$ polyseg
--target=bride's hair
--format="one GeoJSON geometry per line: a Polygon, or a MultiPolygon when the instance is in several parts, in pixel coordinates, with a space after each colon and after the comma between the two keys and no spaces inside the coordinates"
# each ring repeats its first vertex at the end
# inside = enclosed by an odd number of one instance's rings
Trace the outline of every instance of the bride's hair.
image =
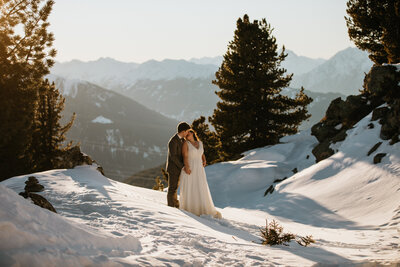
{"type": "Polygon", "coordinates": [[[190,129],[189,132],[191,132],[193,135],[195,141],[199,141],[200,139],[198,137],[197,133],[192,129],[190,129]]]}

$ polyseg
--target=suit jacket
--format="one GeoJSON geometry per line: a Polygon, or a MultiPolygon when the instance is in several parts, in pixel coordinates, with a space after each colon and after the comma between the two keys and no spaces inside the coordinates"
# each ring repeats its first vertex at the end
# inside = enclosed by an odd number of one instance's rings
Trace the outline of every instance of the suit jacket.
{"type": "Polygon", "coordinates": [[[183,140],[182,142],[177,133],[169,140],[168,145],[168,154],[166,168],[167,171],[170,175],[179,176],[181,171],[184,166],[183,159],[182,150],[183,140]]]}

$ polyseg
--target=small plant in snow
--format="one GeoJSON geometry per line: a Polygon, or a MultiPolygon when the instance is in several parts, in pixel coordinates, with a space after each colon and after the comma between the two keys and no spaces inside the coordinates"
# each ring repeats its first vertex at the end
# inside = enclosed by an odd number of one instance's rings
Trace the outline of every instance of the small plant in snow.
{"type": "Polygon", "coordinates": [[[155,190],[162,191],[164,190],[164,186],[159,176],[158,175],[155,179],[155,184],[152,189],[155,190]]]}
{"type": "Polygon", "coordinates": [[[288,243],[294,240],[300,245],[306,247],[312,243],[316,243],[315,242],[311,235],[305,237],[297,236],[293,234],[289,233],[283,233],[283,227],[278,224],[279,223],[274,220],[268,224],[268,220],[266,220],[266,224],[265,228],[260,228],[262,245],[284,245],[288,246],[288,243]]]}
{"type": "Polygon", "coordinates": [[[161,180],[160,176],[157,176],[155,179],[155,184],[152,189],[154,190],[163,191],[166,185],[168,185],[169,174],[164,170],[166,169],[161,168],[161,171],[163,180],[161,180]]]}
{"type": "Polygon", "coordinates": [[[294,239],[295,239],[295,235],[288,233],[283,233],[283,227],[278,224],[275,220],[268,224],[268,220],[266,220],[266,225],[264,229],[260,228],[261,236],[262,240],[261,240],[263,245],[271,245],[269,246],[276,245],[288,245],[287,243],[294,239]]]}
{"type": "Polygon", "coordinates": [[[305,237],[298,237],[298,239],[296,239],[296,242],[302,246],[306,247],[312,243],[315,243],[315,241],[311,235],[309,235],[305,237]]]}

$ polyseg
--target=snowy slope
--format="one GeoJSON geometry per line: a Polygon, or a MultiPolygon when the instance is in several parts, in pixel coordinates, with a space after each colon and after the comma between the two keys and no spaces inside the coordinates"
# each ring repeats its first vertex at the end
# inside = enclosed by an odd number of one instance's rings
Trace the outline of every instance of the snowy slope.
{"type": "Polygon", "coordinates": [[[313,165],[314,159],[310,152],[316,140],[306,132],[282,139],[282,144],[249,151],[241,160],[217,164],[206,168],[211,192],[215,203],[225,219],[219,220],[204,216],[198,217],[186,212],[166,206],[166,193],[127,185],[105,178],[95,171],[95,166],[84,166],[69,170],[55,170],[34,174],[46,189],[42,194],[55,206],[60,215],[52,214],[33,205],[3,186],[18,192],[22,191],[27,176],[14,177],[1,183],[0,190],[0,242],[1,246],[0,263],[23,263],[31,256],[39,266],[54,262],[63,262],[70,266],[89,264],[101,265],[120,264],[167,266],[197,265],[218,266],[226,265],[241,266],[269,265],[302,266],[336,264],[349,266],[359,263],[374,262],[385,264],[400,262],[399,244],[400,208],[400,143],[390,146],[386,141],[370,156],[365,155],[379,139],[380,124],[373,122],[375,127],[369,130],[370,115],[348,132],[348,138],[343,143],[334,145],[338,152],[330,158],[313,165]],[[259,227],[265,225],[265,220],[278,219],[286,231],[301,235],[312,235],[318,243],[305,248],[293,242],[288,246],[265,247],[258,244],[259,227]],[[285,176],[289,176],[283,182],[275,183],[275,191],[264,198],[263,193],[267,187],[285,176]],[[387,153],[381,164],[373,165],[372,160],[375,153],[387,153]],[[300,171],[291,176],[293,168],[300,171]],[[6,242],[12,236],[16,241],[6,242]],[[102,242],[106,236],[110,242],[102,242]]]}
{"type": "MultiPolygon", "coordinates": [[[[0,256],[0,263],[25,265],[30,257],[34,259],[31,266],[51,265],[58,262],[65,266],[101,265],[108,266],[112,263],[132,264],[143,266],[181,266],[185,264],[198,266],[205,265],[218,265],[246,263],[252,265],[281,261],[294,266],[298,262],[308,265],[312,263],[283,249],[278,255],[274,255],[276,250],[261,246],[251,241],[257,241],[256,230],[248,231],[253,225],[240,226],[226,219],[218,221],[208,217],[200,217],[166,206],[166,193],[131,186],[102,177],[93,167],[79,167],[72,170],[56,170],[34,174],[46,189],[42,194],[52,202],[61,216],[53,214],[34,206],[2,185],[0,186],[1,214],[0,220],[2,252],[0,256]],[[18,237],[18,242],[3,242],[14,236],[18,237]],[[44,242],[34,242],[44,238],[44,242]],[[31,214],[27,219],[25,214],[31,214]],[[109,241],[104,243],[105,237],[109,241]]],[[[18,192],[22,190],[26,177],[20,176],[2,183],[18,192]]],[[[293,249],[298,250],[299,246],[294,245],[293,249]]]]}
{"type": "Polygon", "coordinates": [[[104,232],[99,233],[92,228],[82,224],[78,224],[66,218],[40,208],[19,196],[13,191],[0,184],[0,196],[2,209],[0,211],[1,247],[0,256],[0,266],[13,266],[17,261],[20,266],[80,266],[97,265],[105,262],[108,258],[102,254],[112,255],[116,257],[126,256],[140,252],[141,248],[139,240],[131,235],[127,235],[120,237],[104,232]]]}
{"type": "MultiPolygon", "coordinates": [[[[280,144],[247,152],[247,155],[238,161],[216,164],[207,168],[210,186],[216,205],[220,207],[232,206],[236,207],[264,209],[276,215],[290,218],[297,215],[288,213],[283,204],[279,202],[292,197],[299,199],[298,203],[288,203],[284,205],[299,206],[303,204],[300,199],[304,198],[305,204],[309,200],[320,202],[324,209],[328,208],[335,215],[350,219],[362,224],[384,225],[397,222],[390,222],[391,218],[400,219],[400,149],[400,144],[391,145],[379,138],[380,126],[377,122],[372,122],[376,127],[369,129],[371,114],[358,123],[355,127],[347,132],[348,136],[344,142],[333,145],[338,152],[330,158],[313,165],[315,159],[311,153],[311,149],[318,142],[306,132],[293,136],[283,138],[280,144]],[[290,176],[291,177],[276,185],[274,193],[263,198],[261,193],[271,185],[275,179],[279,179],[290,176]],[[373,157],[378,153],[386,153],[382,163],[373,165],[373,157]],[[368,151],[379,141],[384,142],[373,154],[367,156],[368,151]],[[297,168],[299,172],[293,175],[289,175],[293,168],[297,168]],[[238,195],[246,190],[247,195],[238,195]],[[265,184],[263,188],[255,185],[265,184]]],[[[310,205],[311,210],[316,207],[310,205]]]]}

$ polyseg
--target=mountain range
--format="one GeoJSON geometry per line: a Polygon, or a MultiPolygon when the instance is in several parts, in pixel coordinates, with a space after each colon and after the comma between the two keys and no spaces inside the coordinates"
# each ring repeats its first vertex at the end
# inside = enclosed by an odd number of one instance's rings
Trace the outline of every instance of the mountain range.
{"type": "Polygon", "coordinates": [[[101,58],[95,61],[84,62],[77,60],[73,60],[69,62],[61,63],[56,63],[51,70],[51,73],[67,79],[76,79],[88,81],[113,91],[123,91],[140,80],[159,80],[172,79],[177,77],[192,78],[203,78],[211,75],[219,68],[215,65],[210,65],[198,64],[183,60],[172,60],[168,59],[161,61],[150,60],[141,64],[133,63],[128,63],[117,61],[111,58],[101,58]]]}
{"type": "MultiPolygon", "coordinates": [[[[141,80],[168,80],[178,78],[186,78],[193,79],[214,77],[214,75],[221,63],[223,58],[220,56],[215,57],[193,58],[188,61],[184,60],[174,60],[168,59],[161,61],[150,60],[140,64],[122,62],[109,58],[101,58],[95,61],[84,62],[77,60],[61,63],[57,62],[51,70],[51,73],[68,79],[76,79],[85,80],[111,90],[119,91],[123,91],[135,85],[135,83],[141,80]]],[[[282,62],[282,67],[286,68],[288,73],[294,73],[294,75],[291,87],[298,88],[302,86],[311,91],[341,93],[347,95],[357,93],[356,89],[361,87],[364,72],[368,71],[372,64],[368,57],[367,53],[352,47],[350,47],[337,53],[327,60],[319,58],[315,59],[303,56],[299,56],[290,50],[285,50],[288,55],[284,62],[282,62]],[[339,84],[337,82],[341,80],[339,84]]]]}
{"type": "MultiPolygon", "coordinates": [[[[51,72],[56,75],[68,79],[77,79],[87,81],[129,97],[149,108],[157,111],[164,115],[174,119],[191,121],[201,115],[207,116],[211,114],[219,98],[213,93],[219,88],[211,83],[218,68],[222,61],[222,56],[216,57],[193,58],[188,61],[182,60],[167,60],[159,61],[151,60],[141,64],[120,62],[110,58],[104,58],[94,61],[84,62],[76,60],[63,63],[56,63],[51,72]]],[[[316,93],[328,93],[333,96],[357,94],[362,85],[364,73],[368,71],[372,64],[366,53],[354,48],[347,48],[327,60],[310,58],[296,55],[293,51],[286,50],[288,56],[281,66],[287,69],[287,73],[294,73],[290,88],[298,88],[302,86],[309,91],[316,93]]],[[[314,120],[321,119],[318,115],[314,120]]]]}
{"type": "Polygon", "coordinates": [[[88,82],[76,80],[68,80],[50,74],[48,78],[53,81],[66,98],[63,118],[69,119],[74,111],[77,115],[72,127],[67,134],[67,138],[80,144],[82,151],[89,155],[103,167],[107,176],[116,180],[121,180],[141,170],[159,165],[165,161],[167,153],[165,145],[174,132],[178,122],[147,108],[131,99],[88,82]]]}
{"type": "Polygon", "coordinates": [[[357,94],[362,87],[365,74],[369,71],[373,64],[368,57],[367,53],[356,48],[347,48],[347,49],[340,51],[328,60],[324,62],[307,72],[299,75],[295,74],[291,83],[292,87],[298,88],[302,86],[311,91],[324,93],[329,92],[334,92],[346,95],[357,94]]]}
{"type": "MultiPolygon", "coordinates": [[[[166,153],[165,149],[168,138],[174,133],[177,122],[183,120],[190,122],[202,115],[207,116],[211,115],[219,98],[213,93],[219,88],[211,83],[223,57],[210,57],[186,60],[167,60],[159,61],[151,60],[141,64],[121,62],[110,58],[102,58],[96,61],[84,62],[76,60],[64,63],[56,63],[51,71],[53,79],[67,98],[65,113],[67,119],[72,112],[76,112],[78,116],[73,127],[68,135],[69,138],[80,142],[84,152],[94,157],[105,169],[108,176],[118,180],[124,179],[139,171],[162,164],[165,160],[166,153]]],[[[329,60],[308,58],[298,55],[287,49],[288,57],[282,64],[294,77],[290,88],[285,88],[282,93],[294,96],[302,84],[306,89],[306,93],[315,100],[308,107],[312,117],[301,125],[300,129],[306,129],[320,120],[332,99],[356,92],[357,88],[361,88],[363,75],[370,63],[366,54],[355,48],[349,48],[339,52],[329,60]]]]}

